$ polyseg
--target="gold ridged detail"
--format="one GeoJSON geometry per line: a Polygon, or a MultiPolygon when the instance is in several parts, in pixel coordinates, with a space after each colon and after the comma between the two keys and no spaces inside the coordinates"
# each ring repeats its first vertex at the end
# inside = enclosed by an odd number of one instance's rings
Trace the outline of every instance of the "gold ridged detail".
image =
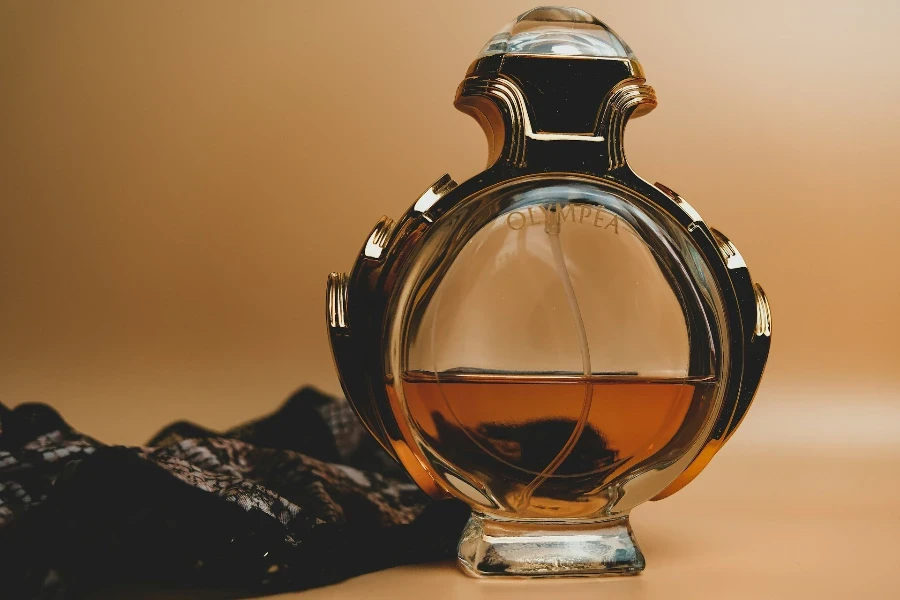
{"type": "Polygon", "coordinates": [[[394,221],[386,216],[383,216],[375,226],[367,241],[363,251],[366,257],[376,259],[380,258],[382,251],[386,246],[395,224],[394,221]]]}
{"type": "MultiPolygon", "coordinates": [[[[601,133],[608,130],[607,124],[598,116],[598,125],[592,133],[576,133],[535,131],[528,110],[528,106],[523,91],[515,81],[502,75],[488,77],[474,76],[465,80],[455,106],[473,116],[482,125],[491,146],[489,165],[501,157],[516,167],[526,167],[526,146],[529,140],[541,142],[556,141],[569,141],[603,143],[608,140],[601,133]],[[491,108],[479,102],[475,98],[487,98],[491,100],[491,108]]],[[[656,105],[655,96],[651,87],[643,85],[632,85],[613,98],[617,102],[615,110],[609,114],[617,119],[615,126],[624,130],[624,122],[631,116],[639,116],[648,112],[656,105]]],[[[628,79],[626,83],[644,80],[628,79]]],[[[624,161],[624,156],[616,160],[624,161]]]]}
{"type": "Polygon", "coordinates": [[[394,221],[387,217],[382,217],[375,229],[372,239],[374,243],[383,249],[386,247],[389,236],[394,226],[394,221]]]}
{"type": "Polygon", "coordinates": [[[726,260],[738,254],[737,250],[733,243],[719,233],[717,229],[711,228],[712,233],[719,250],[722,255],[726,260]]]}
{"type": "Polygon", "coordinates": [[[754,332],[756,336],[771,336],[772,325],[770,307],[767,297],[762,288],[759,284],[754,284],[754,292],[756,303],[756,324],[754,332]]]}
{"type": "Polygon", "coordinates": [[[609,169],[615,169],[626,165],[623,145],[625,124],[631,116],[642,116],[657,106],[657,101],[653,88],[645,84],[643,79],[632,79],[624,81],[611,91],[596,131],[597,135],[604,135],[608,141],[609,169]]]}
{"type": "Polygon", "coordinates": [[[504,154],[509,162],[518,167],[525,166],[525,146],[528,117],[524,97],[520,89],[512,82],[502,77],[494,78],[473,77],[465,81],[463,96],[481,95],[495,98],[501,101],[497,104],[509,122],[510,131],[509,140],[510,147],[504,154]]]}
{"type": "Polygon", "coordinates": [[[432,207],[446,194],[459,186],[449,174],[444,174],[427,189],[417,200],[413,206],[413,210],[422,214],[427,221],[432,222],[434,217],[429,212],[432,207]]]}
{"type": "Polygon", "coordinates": [[[349,275],[345,273],[332,272],[328,277],[326,288],[326,307],[329,324],[332,328],[347,328],[348,291],[349,281],[349,275]]]}
{"type": "Polygon", "coordinates": [[[722,257],[729,269],[746,268],[746,264],[742,256],[733,243],[722,233],[714,228],[710,228],[713,238],[722,257]]]}

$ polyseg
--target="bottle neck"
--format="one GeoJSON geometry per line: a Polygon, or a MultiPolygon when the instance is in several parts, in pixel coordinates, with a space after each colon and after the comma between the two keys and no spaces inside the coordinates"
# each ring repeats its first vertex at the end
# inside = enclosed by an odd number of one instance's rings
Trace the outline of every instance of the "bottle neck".
{"type": "Polygon", "coordinates": [[[588,170],[595,171],[603,164],[614,165],[598,158],[622,155],[619,131],[630,116],[644,114],[657,104],[651,89],[645,85],[639,63],[627,59],[555,57],[520,55],[497,55],[479,59],[472,65],[457,94],[456,107],[474,117],[482,126],[488,138],[490,149],[489,166],[501,160],[519,167],[531,165],[553,170],[590,162],[588,170]]]}
{"type": "Polygon", "coordinates": [[[595,135],[603,106],[613,89],[623,81],[635,78],[631,61],[619,59],[539,57],[516,55],[505,56],[500,73],[515,82],[521,90],[527,105],[532,128],[535,133],[595,135]]]}

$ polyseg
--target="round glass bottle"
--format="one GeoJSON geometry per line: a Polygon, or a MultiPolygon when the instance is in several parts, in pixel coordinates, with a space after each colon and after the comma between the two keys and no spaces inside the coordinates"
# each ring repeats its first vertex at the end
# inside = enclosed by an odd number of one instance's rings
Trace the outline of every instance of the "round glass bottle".
{"type": "Polygon", "coordinates": [[[470,574],[556,576],[639,572],[645,564],[628,522],[629,511],[641,502],[671,494],[694,478],[739,423],[755,392],[769,348],[770,320],[767,302],[730,240],[706,226],[693,208],[668,187],[648,184],[633,174],[624,158],[622,135],[628,118],[649,112],[657,103],[632,52],[609,28],[581,10],[546,8],[526,12],[489,42],[459,87],[456,106],[481,122],[490,143],[489,169],[459,186],[446,175],[428,189],[397,223],[383,218],[369,237],[352,272],[329,277],[327,313],[333,350],[344,388],[366,426],[424,490],[437,497],[451,495],[468,503],[474,511],[459,545],[460,562],[470,574]]]}

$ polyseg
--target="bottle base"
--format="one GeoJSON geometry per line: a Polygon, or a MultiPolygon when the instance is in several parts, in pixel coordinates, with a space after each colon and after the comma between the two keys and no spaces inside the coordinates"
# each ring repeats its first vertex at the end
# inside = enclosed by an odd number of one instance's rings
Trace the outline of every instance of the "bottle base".
{"type": "Polygon", "coordinates": [[[634,538],[627,515],[613,520],[578,522],[501,521],[473,513],[464,530],[458,549],[459,562],[467,574],[476,577],[506,576],[511,577],[588,577],[638,574],[645,568],[644,558],[634,538]]]}

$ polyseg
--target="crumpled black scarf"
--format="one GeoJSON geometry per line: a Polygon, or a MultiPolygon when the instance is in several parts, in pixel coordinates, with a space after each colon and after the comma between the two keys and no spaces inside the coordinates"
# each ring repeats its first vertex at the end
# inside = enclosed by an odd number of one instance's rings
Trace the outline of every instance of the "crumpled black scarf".
{"type": "Polygon", "coordinates": [[[225,432],[214,432],[184,421],[169,425],[143,447],[108,446],[72,429],[50,406],[35,404],[22,405],[11,411],[0,403],[0,596],[7,598],[67,598],[178,589],[206,590],[204,597],[239,597],[303,589],[333,583],[359,574],[398,565],[451,558],[469,510],[457,501],[431,502],[369,436],[345,402],[304,387],[273,414],[225,432]]]}

